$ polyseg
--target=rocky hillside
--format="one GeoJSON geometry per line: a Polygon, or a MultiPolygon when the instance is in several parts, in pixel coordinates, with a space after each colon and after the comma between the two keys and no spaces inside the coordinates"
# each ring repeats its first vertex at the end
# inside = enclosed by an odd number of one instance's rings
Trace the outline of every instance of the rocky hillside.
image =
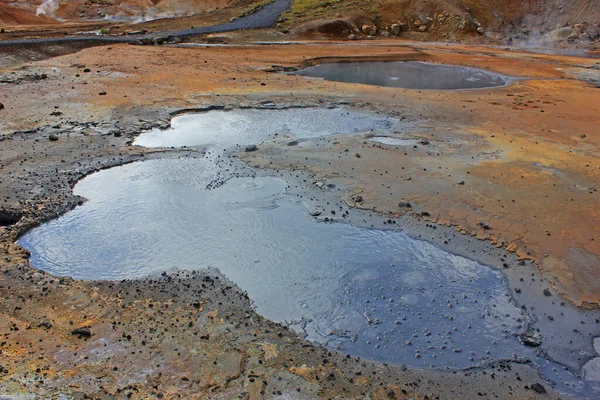
{"type": "MultiPolygon", "coordinates": [[[[508,44],[512,42],[534,45],[552,43],[577,44],[582,46],[600,42],[600,0],[367,0],[294,0],[292,7],[279,22],[279,29],[303,36],[332,37],[357,39],[371,37],[398,36],[413,40],[448,41],[472,41],[508,44]]],[[[174,18],[171,22],[179,21],[195,25],[183,17],[195,15],[209,20],[213,10],[242,8],[268,0],[0,0],[0,28],[17,25],[41,25],[51,23],[93,21],[116,21],[141,22],[163,18],[174,18]]]]}
{"type": "Polygon", "coordinates": [[[599,38],[598,25],[600,21],[600,1],[596,0],[394,0],[374,0],[370,1],[352,0],[297,0],[281,25],[296,32],[356,37],[393,35],[425,40],[453,40],[471,38],[483,38],[492,41],[509,41],[534,42],[558,40],[585,42],[593,41],[599,38]]]}
{"type": "Polygon", "coordinates": [[[233,6],[246,6],[259,1],[253,0],[0,0],[0,24],[6,25],[35,24],[50,19],[56,22],[77,22],[93,20],[108,20],[145,21],[150,19],[189,16],[206,11],[233,6]]]}

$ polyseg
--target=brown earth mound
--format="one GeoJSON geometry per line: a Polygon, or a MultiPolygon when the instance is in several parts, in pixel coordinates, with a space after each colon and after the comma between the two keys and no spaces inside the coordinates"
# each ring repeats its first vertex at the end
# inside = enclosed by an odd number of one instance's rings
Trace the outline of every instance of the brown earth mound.
{"type": "Polygon", "coordinates": [[[36,15],[21,9],[16,8],[9,5],[4,2],[0,2],[0,26],[23,25],[43,25],[56,23],[56,21],[50,18],[42,16],[36,16],[36,15]]]}
{"type": "Polygon", "coordinates": [[[347,35],[358,29],[356,25],[349,20],[343,19],[326,19],[322,20],[311,21],[301,25],[294,30],[294,33],[303,34],[318,33],[333,36],[347,35]]]}

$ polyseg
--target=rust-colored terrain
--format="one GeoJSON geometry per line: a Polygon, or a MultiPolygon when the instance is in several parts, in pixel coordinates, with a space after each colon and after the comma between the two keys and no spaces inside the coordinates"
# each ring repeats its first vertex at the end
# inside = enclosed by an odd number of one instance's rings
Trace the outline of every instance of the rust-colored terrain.
{"type": "MultiPolygon", "coordinates": [[[[82,201],[71,193],[76,182],[93,171],[130,162],[161,157],[201,157],[196,151],[169,149],[150,150],[130,145],[133,138],[145,129],[168,126],[171,112],[214,106],[257,107],[266,102],[294,106],[342,105],[400,117],[406,124],[394,137],[416,139],[416,146],[400,147],[369,142],[370,134],[340,136],[323,149],[289,145],[286,139],[266,141],[256,151],[238,155],[249,165],[263,170],[306,171],[317,179],[340,183],[342,199],[350,206],[370,210],[377,220],[403,216],[424,232],[434,226],[447,234],[423,233],[423,237],[451,250],[450,236],[473,240],[468,256],[483,261],[483,249],[496,251],[492,265],[502,270],[518,268],[549,283],[555,295],[548,300],[596,310],[600,302],[600,59],[537,54],[486,46],[413,42],[397,38],[480,41],[541,37],[564,25],[577,35],[552,42],[592,50],[597,44],[592,37],[600,11],[596,1],[562,2],[542,7],[539,1],[458,2],[350,1],[317,2],[297,0],[275,29],[224,33],[189,39],[191,43],[163,46],[107,45],[85,49],[82,44],[0,48],[0,308],[0,395],[36,395],[42,398],[249,398],[371,398],[375,399],[568,398],[552,391],[532,365],[503,361],[466,371],[415,370],[360,360],[309,343],[290,331],[255,314],[249,299],[223,277],[213,272],[169,272],[149,279],[114,282],[86,282],[51,276],[28,266],[28,254],[14,242],[26,229],[70,210],[82,201]],[[479,68],[511,77],[508,85],[491,89],[455,91],[411,90],[325,81],[280,72],[327,61],[415,60],[479,68]],[[443,21],[470,21],[467,30],[442,28],[438,16],[448,12],[443,21]],[[256,41],[317,40],[284,44],[256,45],[256,41]],[[537,382],[543,382],[548,394],[532,389],[537,382]],[[403,24],[398,36],[390,31],[392,24],[403,24]],[[203,46],[206,41],[225,46],[203,46]]],[[[35,13],[41,2],[0,2],[0,25],[8,28],[0,39],[56,35],[58,25],[67,31],[108,26],[87,21],[76,8],[57,8],[65,23],[35,13]]],[[[203,16],[197,8],[186,17],[113,27],[116,32],[142,27],[161,30],[226,21],[254,7],[256,2],[215,1],[209,7],[226,7],[203,16]]],[[[110,2],[112,8],[172,10],[186,2],[110,2]]],[[[110,5],[94,2],[72,3],[87,10],[110,5]]],[[[591,356],[582,350],[578,366],[568,365],[575,372],[591,356]]],[[[591,348],[592,337],[580,337],[582,347],[591,348]]]]}

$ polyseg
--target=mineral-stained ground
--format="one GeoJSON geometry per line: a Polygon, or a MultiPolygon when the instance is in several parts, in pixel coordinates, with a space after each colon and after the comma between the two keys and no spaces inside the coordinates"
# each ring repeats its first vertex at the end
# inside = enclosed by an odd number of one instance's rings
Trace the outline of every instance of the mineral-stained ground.
{"type": "MultiPolygon", "coordinates": [[[[160,157],[201,156],[201,152],[184,149],[145,149],[130,144],[143,129],[168,126],[173,112],[211,107],[318,106],[340,105],[402,118],[407,127],[402,136],[416,139],[418,144],[402,148],[368,141],[368,134],[339,136],[322,148],[291,146],[284,140],[269,140],[239,158],[258,170],[306,171],[315,179],[341,183],[340,199],[350,206],[372,211],[373,222],[399,217],[400,226],[454,253],[466,255],[505,272],[513,289],[512,270],[520,267],[520,275],[537,274],[558,298],[546,296],[548,302],[563,301],[578,307],[596,309],[600,303],[600,96],[600,63],[598,59],[510,51],[496,47],[408,42],[391,38],[375,41],[319,41],[290,44],[255,45],[250,42],[282,37],[278,32],[267,30],[227,34],[227,46],[181,45],[161,46],[106,45],[78,50],[75,45],[42,49],[3,48],[0,86],[0,396],[37,394],[44,398],[122,398],[350,398],[560,398],[530,364],[501,361],[469,370],[447,371],[414,369],[357,359],[308,342],[294,332],[258,316],[246,295],[216,271],[177,272],[140,280],[88,282],[53,276],[29,267],[27,252],[14,243],[28,229],[74,208],[84,200],[72,195],[73,184],[91,172],[130,162],[160,157]],[[510,77],[509,84],[500,88],[458,91],[412,90],[327,81],[280,72],[326,61],[413,60],[480,68],[510,77]]],[[[546,345],[566,350],[569,345],[550,340],[546,345]]],[[[561,322],[543,322],[548,333],[561,322]]],[[[591,337],[580,339],[591,349],[591,337]]]]}

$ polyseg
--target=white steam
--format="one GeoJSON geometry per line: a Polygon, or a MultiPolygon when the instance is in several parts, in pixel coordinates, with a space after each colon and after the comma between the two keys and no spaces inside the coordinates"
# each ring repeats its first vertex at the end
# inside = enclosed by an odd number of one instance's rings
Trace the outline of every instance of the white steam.
{"type": "Polygon", "coordinates": [[[44,0],[42,4],[37,8],[36,12],[36,16],[40,16],[42,15],[50,17],[55,17],[55,13],[59,6],[59,0],[44,0]]]}

